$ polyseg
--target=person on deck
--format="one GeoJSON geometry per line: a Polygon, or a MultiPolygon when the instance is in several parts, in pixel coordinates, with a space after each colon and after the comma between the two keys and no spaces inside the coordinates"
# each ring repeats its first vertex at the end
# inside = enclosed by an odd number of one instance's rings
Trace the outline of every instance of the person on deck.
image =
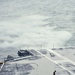
{"type": "Polygon", "coordinates": [[[56,69],[53,73],[53,75],[56,75],[56,69]]]}

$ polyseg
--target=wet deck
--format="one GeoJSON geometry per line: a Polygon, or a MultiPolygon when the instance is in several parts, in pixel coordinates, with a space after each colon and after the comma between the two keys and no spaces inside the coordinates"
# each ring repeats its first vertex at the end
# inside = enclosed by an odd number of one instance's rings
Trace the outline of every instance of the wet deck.
{"type": "MultiPolygon", "coordinates": [[[[32,50],[31,52],[34,52],[35,55],[33,56],[24,57],[15,59],[16,60],[5,63],[0,73],[0,75],[52,75],[52,74],[55,69],[54,68],[54,64],[48,60],[44,57],[40,55],[40,54],[35,51],[32,50]],[[23,58],[23,59],[22,60],[22,58],[23,58]]],[[[44,53],[45,53],[45,52],[44,51],[44,53]]]]}
{"type": "Polygon", "coordinates": [[[29,64],[11,64],[13,65],[9,64],[5,64],[4,67],[3,66],[1,73],[0,71],[0,75],[27,75],[31,73],[29,72],[33,69],[35,69],[29,64]]]}

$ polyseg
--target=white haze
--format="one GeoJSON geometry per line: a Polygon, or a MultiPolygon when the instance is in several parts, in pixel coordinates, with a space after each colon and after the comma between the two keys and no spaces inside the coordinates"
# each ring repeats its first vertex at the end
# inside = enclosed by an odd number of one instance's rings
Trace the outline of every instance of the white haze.
{"type": "Polygon", "coordinates": [[[53,30],[57,27],[53,27],[47,26],[45,25],[49,23],[47,21],[43,21],[49,17],[47,17],[39,15],[29,15],[31,16],[22,15],[22,16],[16,19],[9,21],[1,21],[0,24],[0,47],[4,47],[2,48],[7,47],[28,47],[26,46],[37,48],[42,46],[44,48],[50,48],[54,46],[55,47],[63,47],[64,45],[71,37],[72,36],[70,32],[64,31],[57,31],[53,30]]]}

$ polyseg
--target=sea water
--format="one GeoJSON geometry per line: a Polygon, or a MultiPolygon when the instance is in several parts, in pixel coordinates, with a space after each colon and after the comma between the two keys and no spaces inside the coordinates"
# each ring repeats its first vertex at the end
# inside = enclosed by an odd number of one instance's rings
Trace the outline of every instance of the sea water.
{"type": "Polygon", "coordinates": [[[65,0],[67,1],[59,0],[61,1],[55,0],[37,0],[39,1],[31,0],[12,0],[14,1],[6,0],[8,1],[4,0],[0,0],[0,48],[15,47],[20,48],[24,47],[28,48],[32,47],[32,48],[36,47],[34,48],[41,48],[41,46],[44,48],[61,47],[75,46],[74,45],[74,34],[75,30],[74,32],[75,25],[74,27],[75,21],[74,23],[75,18],[74,15],[75,15],[74,11],[75,12],[74,4],[75,2],[74,0],[65,0]]]}

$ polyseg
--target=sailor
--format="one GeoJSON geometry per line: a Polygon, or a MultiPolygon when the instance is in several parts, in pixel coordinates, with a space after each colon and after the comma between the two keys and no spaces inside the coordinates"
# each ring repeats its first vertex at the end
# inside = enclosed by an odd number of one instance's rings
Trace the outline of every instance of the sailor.
{"type": "Polygon", "coordinates": [[[53,75],[56,75],[56,69],[53,73],[53,75]]]}

